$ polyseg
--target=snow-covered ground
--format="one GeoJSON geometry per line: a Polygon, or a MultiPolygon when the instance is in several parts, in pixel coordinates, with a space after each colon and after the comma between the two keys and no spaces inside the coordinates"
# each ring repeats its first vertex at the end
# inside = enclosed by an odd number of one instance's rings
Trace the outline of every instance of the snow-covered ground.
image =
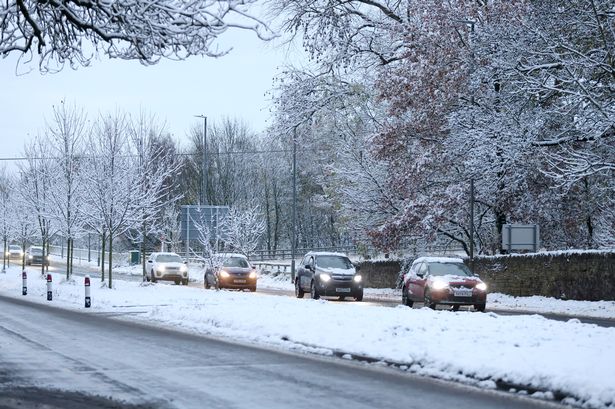
{"type": "MultiPolygon", "coordinates": [[[[217,291],[163,284],[146,284],[116,280],[114,289],[109,289],[96,282],[91,286],[93,310],[85,310],[83,280],[78,278],[70,282],[62,282],[62,275],[55,274],[53,305],[89,312],[135,312],[124,319],[143,320],[157,325],[178,327],[184,330],[292,350],[327,355],[336,354],[347,358],[360,357],[379,360],[416,373],[475,384],[489,389],[505,383],[520,393],[532,392],[538,397],[566,396],[566,402],[592,408],[615,407],[615,351],[612,347],[615,329],[583,324],[575,320],[564,322],[548,320],[539,316],[501,316],[491,313],[482,314],[469,312],[433,311],[429,309],[389,308],[367,305],[363,303],[342,303],[240,292],[217,291]]],[[[46,282],[36,273],[29,280],[27,297],[21,296],[21,275],[17,268],[0,275],[0,293],[46,304],[46,282]]]]}

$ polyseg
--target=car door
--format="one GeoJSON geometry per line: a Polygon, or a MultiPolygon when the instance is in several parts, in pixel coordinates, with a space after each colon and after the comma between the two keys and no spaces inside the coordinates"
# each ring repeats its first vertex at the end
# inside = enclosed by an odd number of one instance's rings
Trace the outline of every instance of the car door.
{"type": "Polygon", "coordinates": [[[424,262],[416,265],[411,269],[407,283],[408,292],[410,297],[413,301],[422,301],[424,296],[424,288],[426,280],[427,274],[427,264],[424,262]]]}
{"type": "Polygon", "coordinates": [[[310,291],[312,279],[313,279],[313,274],[315,262],[313,255],[308,257],[306,257],[307,261],[303,266],[303,274],[301,278],[301,285],[304,291],[310,291]],[[309,266],[309,269],[304,267],[309,266]]]}

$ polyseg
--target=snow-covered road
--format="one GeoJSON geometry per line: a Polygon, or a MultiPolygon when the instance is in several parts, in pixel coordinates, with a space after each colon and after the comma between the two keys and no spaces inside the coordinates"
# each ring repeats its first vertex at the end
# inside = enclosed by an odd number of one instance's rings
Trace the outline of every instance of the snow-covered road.
{"type": "MultiPolygon", "coordinates": [[[[302,352],[388,362],[405,372],[416,373],[491,388],[514,389],[516,394],[535,393],[535,397],[545,397],[591,408],[615,407],[615,366],[615,353],[611,347],[615,334],[615,328],[602,328],[577,321],[559,322],[536,316],[502,316],[492,313],[483,314],[468,312],[433,311],[428,309],[388,308],[366,305],[362,303],[341,303],[246,293],[206,291],[202,289],[162,284],[146,285],[118,280],[113,290],[94,285],[92,291],[94,309],[86,314],[121,315],[127,319],[168,327],[180,328],[188,332],[226,337],[237,341],[302,352]]],[[[55,285],[53,305],[83,310],[83,287],[82,280],[55,285]]],[[[0,276],[0,293],[19,299],[21,283],[18,270],[0,276]]],[[[29,295],[24,298],[45,305],[45,282],[35,275],[30,281],[29,295]]],[[[62,281],[58,274],[54,280],[62,281]]]]}

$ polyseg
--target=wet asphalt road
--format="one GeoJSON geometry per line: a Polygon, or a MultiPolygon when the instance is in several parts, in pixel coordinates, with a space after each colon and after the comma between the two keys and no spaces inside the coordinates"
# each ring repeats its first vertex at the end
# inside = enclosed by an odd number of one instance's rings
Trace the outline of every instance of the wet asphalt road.
{"type": "Polygon", "coordinates": [[[383,368],[332,358],[317,358],[298,354],[284,353],[113,319],[94,312],[75,312],[0,296],[0,408],[154,408],[311,408],[443,408],[472,409],[561,407],[554,404],[494,391],[486,391],[416,376],[396,369],[383,368]]]}

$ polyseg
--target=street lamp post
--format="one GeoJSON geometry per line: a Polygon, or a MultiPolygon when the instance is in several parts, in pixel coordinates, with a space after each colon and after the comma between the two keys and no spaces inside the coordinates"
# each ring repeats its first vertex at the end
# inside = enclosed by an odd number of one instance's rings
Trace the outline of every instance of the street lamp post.
{"type": "Polygon", "coordinates": [[[206,198],[206,193],[208,188],[207,171],[207,116],[203,115],[196,115],[194,116],[203,119],[203,138],[202,142],[203,146],[202,157],[202,174],[201,187],[200,204],[205,204],[206,198]]]}
{"type": "Polygon", "coordinates": [[[291,279],[294,284],[296,273],[295,259],[296,257],[296,201],[297,197],[296,196],[296,146],[297,148],[296,139],[296,128],[293,128],[293,140],[292,169],[293,173],[292,182],[293,195],[292,214],[292,227],[291,250],[291,279]]]}

